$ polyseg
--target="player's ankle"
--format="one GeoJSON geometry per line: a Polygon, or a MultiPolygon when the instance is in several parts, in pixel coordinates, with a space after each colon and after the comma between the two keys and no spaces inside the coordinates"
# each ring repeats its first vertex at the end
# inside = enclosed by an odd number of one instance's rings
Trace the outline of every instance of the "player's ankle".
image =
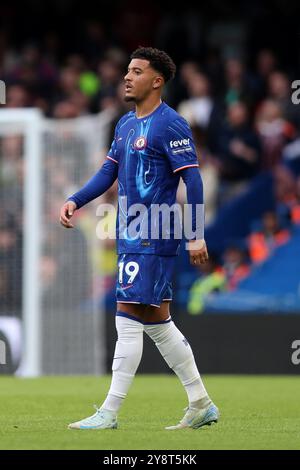
{"type": "Polygon", "coordinates": [[[198,400],[190,402],[189,404],[189,408],[202,409],[207,408],[211,403],[212,405],[212,401],[208,395],[205,396],[198,400]]]}
{"type": "Polygon", "coordinates": [[[117,414],[124,400],[124,398],[119,397],[109,393],[106,398],[101,407],[101,409],[104,409],[111,412],[115,414],[117,414]]]}

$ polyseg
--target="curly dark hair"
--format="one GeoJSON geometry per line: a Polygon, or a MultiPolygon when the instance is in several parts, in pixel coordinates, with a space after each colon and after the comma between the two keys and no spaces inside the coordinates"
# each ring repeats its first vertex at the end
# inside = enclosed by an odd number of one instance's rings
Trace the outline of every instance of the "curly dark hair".
{"type": "Polygon", "coordinates": [[[155,70],[160,73],[161,73],[164,78],[165,82],[166,82],[174,78],[176,70],[176,66],[170,56],[165,52],[156,48],[148,47],[143,47],[141,46],[133,52],[130,57],[132,59],[142,59],[150,61],[150,66],[155,70]]]}

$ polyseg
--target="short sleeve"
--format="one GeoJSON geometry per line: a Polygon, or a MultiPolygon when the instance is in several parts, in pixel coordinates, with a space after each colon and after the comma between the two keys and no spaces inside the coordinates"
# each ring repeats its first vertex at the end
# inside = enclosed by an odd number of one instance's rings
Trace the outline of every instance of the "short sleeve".
{"type": "Polygon", "coordinates": [[[168,125],[162,137],[163,147],[164,153],[168,158],[174,173],[182,169],[190,167],[197,167],[199,166],[191,129],[186,120],[182,118],[179,118],[168,124],[168,125]]]}

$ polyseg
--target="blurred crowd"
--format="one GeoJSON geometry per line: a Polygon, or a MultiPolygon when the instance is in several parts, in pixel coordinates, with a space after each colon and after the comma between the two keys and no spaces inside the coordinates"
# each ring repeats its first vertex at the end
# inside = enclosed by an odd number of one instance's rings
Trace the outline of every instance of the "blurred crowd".
{"type": "MultiPolygon", "coordinates": [[[[278,208],[286,207],[291,223],[300,223],[300,107],[291,102],[291,81],[295,78],[294,71],[283,66],[275,51],[270,48],[262,48],[257,51],[251,65],[247,60],[247,50],[224,53],[222,45],[201,49],[201,61],[193,51],[200,37],[185,55],[181,50],[176,78],[166,86],[164,100],[188,120],[193,130],[205,191],[207,225],[213,223],[222,207],[240,195],[259,174],[268,171],[274,175],[278,208]]],[[[115,123],[131,107],[123,101],[123,78],[128,62],[130,51],[137,46],[138,34],[131,43],[123,30],[120,41],[109,42],[102,22],[96,20],[87,22],[81,47],[62,56],[60,52],[59,36],[53,32],[45,34],[44,41],[28,41],[16,49],[4,31],[0,31],[1,78],[5,81],[7,89],[6,108],[19,108],[38,107],[47,118],[68,119],[97,114],[108,109],[112,110],[114,118],[109,133],[107,148],[113,136],[115,123]]],[[[10,293],[18,291],[17,285],[21,284],[22,194],[15,189],[23,186],[22,137],[2,137],[0,139],[0,204],[1,210],[0,235],[0,312],[19,311],[21,299],[19,295],[11,299],[10,293]]],[[[273,247],[286,242],[289,237],[289,229],[281,226],[281,218],[276,212],[264,214],[260,229],[250,234],[243,247],[235,245],[227,248],[220,260],[212,255],[209,264],[203,268],[191,290],[188,307],[192,314],[201,311],[201,292],[208,290],[234,289],[251,270],[251,264],[261,262],[271,254],[273,247]]],[[[107,285],[108,298],[113,285],[113,247],[109,241],[107,248],[108,258],[102,261],[107,268],[107,285]]],[[[171,23],[165,19],[160,26],[155,45],[168,50],[167,33],[171,23]]],[[[43,270],[55,278],[57,269],[45,253],[43,270]]],[[[58,173],[56,177],[58,187],[57,198],[68,196],[61,190],[66,180],[58,173]]],[[[178,196],[180,202],[185,202],[185,190],[181,185],[178,196]]],[[[109,201],[116,202],[116,185],[108,196],[109,201]]],[[[67,151],[80,153],[80,146],[73,143],[67,151]]],[[[53,165],[60,165],[57,157],[53,165]]],[[[88,175],[83,175],[82,182],[86,180],[88,175]]],[[[58,208],[59,200],[52,207],[58,208]]],[[[53,166],[49,158],[47,165],[53,166]]],[[[186,16],[186,26],[190,24],[186,16]]]]}

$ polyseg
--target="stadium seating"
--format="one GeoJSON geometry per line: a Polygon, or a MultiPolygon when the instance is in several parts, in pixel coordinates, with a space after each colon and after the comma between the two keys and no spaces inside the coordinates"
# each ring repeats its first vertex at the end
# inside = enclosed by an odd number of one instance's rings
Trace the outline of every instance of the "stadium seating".
{"type": "Polygon", "coordinates": [[[253,179],[244,193],[230,201],[219,210],[216,220],[206,230],[206,240],[209,251],[216,253],[221,254],[229,242],[234,239],[240,239],[247,236],[250,232],[255,220],[259,219],[264,212],[274,209],[275,205],[275,201],[272,188],[273,176],[268,172],[264,172],[253,179]]]}
{"type": "Polygon", "coordinates": [[[276,249],[272,256],[266,261],[252,270],[252,274],[246,279],[240,283],[239,289],[234,292],[222,293],[207,299],[206,304],[206,313],[213,313],[227,312],[234,313],[299,313],[300,309],[299,258],[300,234],[300,228],[296,227],[293,231],[290,241],[286,244],[276,249]]]}

